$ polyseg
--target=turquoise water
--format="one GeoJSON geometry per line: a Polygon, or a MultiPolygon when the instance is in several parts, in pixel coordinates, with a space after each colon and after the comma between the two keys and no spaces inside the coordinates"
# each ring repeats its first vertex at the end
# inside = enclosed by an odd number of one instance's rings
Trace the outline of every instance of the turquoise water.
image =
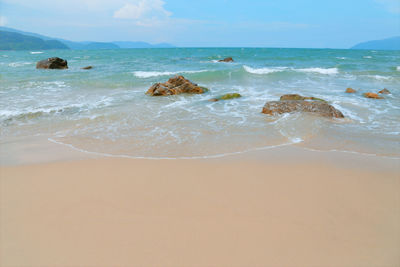
{"type": "Polygon", "coordinates": [[[85,51],[73,50],[0,52],[0,109],[1,143],[20,142],[32,136],[38,136],[61,145],[67,145],[90,152],[136,157],[169,158],[215,156],[283,145],[295,145],[320,150],[338,150],[394,157],[400,156],[399,144],[400,118],[400,51],[386,51],[295,49],[228,48],[175,48],[171,49],[132,49],[85,51]],[[289,114],[273,117],[260,113],[265,102],[279,99],[282,94],[296,93],[325,99],[344,113],[346,119],[328,119],[306,114],[289,114]],[[203,95],[185,95],[162,97],[151,97],[144,94],[154,82],[163,82],[175,74],[181,74],[198,84],[209,88],[210,92],[203,95]],[[36,61],[53,56],[57,56],[68,60],[69,70],[35,70],[36,61]],[[361,94],[365,92],[377,92],[385,87],[393,92],[382,100],[366,99],[361,94]],[[239,92],[244,97],[228,101],[209,102],[208,99],[230,92],[239,92]],[[235,63],[220,63],[216,61],[230,55],[235,59],[235,63]],[[357,90],[356,94],[345,94],[347,86],[357,90]],[[91,71],[80,69],[89,65],[95,66],[91,71]]]}

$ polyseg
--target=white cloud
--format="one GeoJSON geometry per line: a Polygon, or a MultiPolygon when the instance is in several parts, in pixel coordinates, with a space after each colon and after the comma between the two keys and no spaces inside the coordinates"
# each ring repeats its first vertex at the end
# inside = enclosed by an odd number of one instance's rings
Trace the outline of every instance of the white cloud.
{"type": "Polygon", "coordinates": [[[388,11],[392,13],[399,14],[400,12],[400,1],[398,0],[374,0],[377,2],[383,5],[387,10],[388,11]]]}
{"type": "Polygon", "coordinates": [[[0,16],[0,26],[5,26],[7,23],[7,18],[3,16],[0,16]]]}
{"type": "Polygon", "coordinates": [[[154,26],[159,24],[164,21],[168,20],[172,13],[163,8],[165,3],[163,0],[134,0],[127,3],[122,7],[118,10],[114,12],[114,18],[123,19],[127,19],[134,20],[137,25],[144,26],[154,26]]]}

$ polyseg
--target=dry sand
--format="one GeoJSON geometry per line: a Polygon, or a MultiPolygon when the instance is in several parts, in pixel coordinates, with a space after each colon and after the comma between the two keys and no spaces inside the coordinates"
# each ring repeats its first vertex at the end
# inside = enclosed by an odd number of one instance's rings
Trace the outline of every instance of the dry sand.
{"type": "Polygon", "coordinates": [[[16,166],[0,167],[0,201],[0,263],[2,267],[17,266],[220,266],[400,266],[400,182],[398,160],[374,159],[351,155],[326,156],[325,153],[293,151],[288,154],[279,150],[272,153],[259,152],[251,154],[212,160],[144,160],[103,158],[16,166]],[[344,162],[355,161],[355,167],[344,162]]]}

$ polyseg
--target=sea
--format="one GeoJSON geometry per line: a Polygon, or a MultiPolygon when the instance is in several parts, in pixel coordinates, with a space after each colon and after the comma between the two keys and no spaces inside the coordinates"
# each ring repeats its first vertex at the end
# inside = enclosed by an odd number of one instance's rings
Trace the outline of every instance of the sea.
{"type": "MultiPolygon", "coordinates": [[[[0,146],[7,144],[20,144],[32,137],[87,153],[118,157],[143,158],[210,158],[283,146],[299,146],[316,151],[342,151],[381,157],[400,158],[400,51],[266,48],[164,48],[158,49],[8,51],[0,51],[0,146]],[[260,113],[265,102],[278,100],[283,94],[300,94],[324,99],[344,114],[345,119],[331,119],[308,113],[295,113],[272,116],[260,113]],[[209,92],[201,95],[150,96],[145,94],[148,88],[155,83],[164,82],[176,75],[182,75],[197,84],[209,88],[209,92]],[[36,61],[56,56],[67,60],[69,68],[65,70],[44,70],[35,68],[36,61]],[[379,100],[365,98],[362,93],[379,91],[386,87],[391,93],[379,100]],[[215,102],[207,101],[227,93],[241,93],[241,98],[215,102]],[[217,62],[226,57],[233,57],[234,63],[217,62]],[[358,91],[353,94],[344,93],[348,86],[358,91]],[[94,67],[89,70],[80,69],[89,65],[94,67]]],[[[1,154],[13,153],[2,149],[1,154]]]]}

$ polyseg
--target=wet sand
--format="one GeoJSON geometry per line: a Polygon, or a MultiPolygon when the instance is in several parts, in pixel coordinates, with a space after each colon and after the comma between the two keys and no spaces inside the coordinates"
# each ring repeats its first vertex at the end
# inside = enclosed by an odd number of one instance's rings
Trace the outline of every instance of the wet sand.
{"type": "Polygon", "coordinates": [[[340,153],[323,153],[306,151],[300,148],[282,148],[217,159],[199,160],[149,160],[106,158],[60,161],[35,164],[0,167],[0,266],[239,266],[400,266],[400,187],[399,160],[340,153]]]}

